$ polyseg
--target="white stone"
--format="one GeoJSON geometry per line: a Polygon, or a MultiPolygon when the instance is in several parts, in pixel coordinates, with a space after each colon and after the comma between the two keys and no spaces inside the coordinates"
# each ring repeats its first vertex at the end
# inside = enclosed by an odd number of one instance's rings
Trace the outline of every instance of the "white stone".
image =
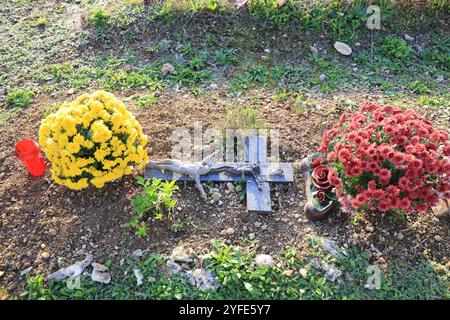
{"type": "Polygon", "coordinates": [[[407,34],[405,34],[404,37],[405,40],[410,41],[410,42],[415,41],[415,38],[407,34]]]}
{"type": "Polygon", "coordinates": [[[348,56],[352,54],[352,50],[351,47],[346,44],[342,42],[336,41],[334,44],[334,48],[341,54],[347,56],[348,56]]]}
{"type": "Polygon", "coordinates": [[[137,269],[133,269],[134,274],[136,278],[137,286],[139,286],[143,284],[143,278],[144,278],[143,274],[141,270],[136,268],[137,269]]]}
{"type": "Polygon", "coordinates": [[[317,48],[314,46],[310,46],[310,48],[309,48],[311,53],[316,54],[318,54],[319,51],[318,48],[317,48]]]}
{"type": "Polygon", "coordinates": [[[107,284],[111,281],[111,275],[107,272],[108,268],[105,266],[101,264],[94,262],[92,262],[93,271],[92,272],[91,277],[92,281],[107,284]]]}
{"type": "Polygon", "coordinates": [[[215,202],[216,202],[221,199],[222,195],[222,194],[218,192],[214,192],[213,194],[212,192],[211,198],[212,196],[212,201],[215,202]]]}
{"type": "Polygon", "coordinates": [[[138,259],[142,257],[143,255],[143,251],[140,249],[136,249],[138,250],[134,250],[132,254],[132,257],[136,259],[138,259]]]}
{"type": "Polygon", "coordinates": [[[230,227],[231,228],[227,228],[221,231],[221,235],[230,235],[234,234],[235,230],[234,229],[230,227]]]}
{"type": "Polygon", "coordinates": [[[272,257],[270,255],[264,254],[257,254],[255,258],[255,262],[257,266],[266,266],[271,267],[274,265],[274,261],[272,257]]]}
{"type": "Polygon", "coordinates": [[[165,75],[174,73],[175,69],[170,63],[165,63],[161,68],[161,72],[165,75]]]}
{"type": "Polygon", "coordinates": [[[193,260],[190,256],[185,250],[183,246],[178,246],[173,249],[170,258],[173,262],[178,262],[191,263],[193,260]]]}
{"type": "Polygon", "coordinates": [[[199,289],[203,291],[215,289],[219,288],[220,285],[216,278],[212,273],[207,270],[202,268],[203,269],[195,269],[190,276],[190,282],[194,285],[199,289]]]}
{"type": "Polygon", "coordinates": [[[343,274],[342,271],[331,265],[327,263],[324,263],[322,267],[322,270],[326,272],[325,273],[324,277],[331,282],[333,282],[343,274]]]}

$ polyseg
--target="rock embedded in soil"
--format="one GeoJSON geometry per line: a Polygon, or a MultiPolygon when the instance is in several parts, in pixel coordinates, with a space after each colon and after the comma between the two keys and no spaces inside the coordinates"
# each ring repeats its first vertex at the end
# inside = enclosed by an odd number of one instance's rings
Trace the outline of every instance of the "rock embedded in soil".
{"type": "Polygon", "coordinates": [[[227,228],[221,231],[220,234],[223,235],[228,236],[226,235],[231,235],[235,233],[235,230],[234,229],[230,227],[231,228],[227,228]]]}
{"type": "Polygon", "coordinates": [[[272,257],[272,256],[265,254],[257,254],[255,258],[255,262],[257,266],[266,266],[271,267],[274,265],[274,261],[272,257]]]}
{"type": "Polygon", "coordinates": [[[174,66],[169,63],[165,63],[161,68],[161,73],[162,71],[163,75],[171,74],[175,72],[175,70],[174,66]]]}
{"type": "Polygon", "coordinates": [[[189,281],[199,289],[202,291],[211,290],[213,290],[219,288],[220,284],[219,283],[216,279],[215,275],[213,274],[209,271],[203,268],[199,269],[195,269],[189,276],[189,281]]]}
{"type": "Polygon", "coordinates": [[[327,263],[325,263],[322,265],[322,269],[325,273],[324,277],[329,281],[331,282],[335,282],[337,279],[338,278],[342,276],[342,271],[335,267],[327,263]]]}
{"type": "Polygon", "coordinates": [[[138,250],[134,250],[132,254],[132,256],[134,259],[138,259],[142,257],[143,255],[143,251],[140,249],[136,249],[138,250]]]}
{"type": "Polygon", "coordinates": [[[308,273],[308,269],[304,268],[302,268],[299,270],[299,274],[304,278],[306,278],[306,277],[308,273]]]}
{"type": "Polygon", "coordinates": [[[170,260],[174,262],[178,262],[189,263],[193,262],[193,260],[189,253],[185,250],[183,246],[178,246],[173,249],[170,258],[170,260]]]}
{"type": "Polygon", "coordinates": [[[410,42],[415,41],[415,38],[407,34],[405,34],[404,37],[405,40],[410,41],[410,42]]]}
{"type": "Polygon", "coordinates": [[[218,201],[222,198],[222,194],[218,192],[213,192],[215,193],[212,193],[211,197],[213,202],[217,202],[218,201]]]}
{"type": "Polygon", "coordinates": [[[334,44],[334,48],[341,54],[347,56],[351,55],[352,54],[352,50],[351,47],[346,44],[342,42],[336,41],[334,44]]]}
{"type": "Polygon", "coordinates": [[[166,263],[166,269],[172,274],[179,274],[177,273],[183,272],[183,269],[180,265],[169,260],[166,263]]]}
{"type": "Polygon", "coordinates": [[[137,269],[133,269],[133,272],[136,278],[136,285],[139,286],[143,284],[143,280],[144,278],[143,274],[141,270],[136,268],[137,269]]]}
{"type": "Polygon", "coordinates": [[[291,277],[294,273],[294,271],[292,270],[285,270],[284,272],[283,270],[283,275],[287,277],[291,277]]]}
{"type": "Polygon", "coordinates": [[[318,54],[319,51],[318,48],[317,48],[314,46],[310,46],[310,48],[309,48],[311,53],[316,54],[318,54]]]}
{"type": "MultiPolygon", "coordinates": [[[[337,242],[326,238],[323,238],[321,239],[322,249],[332,255],[333,257],[338,258],[341,256],[341,253],[339,252],[340,248],[337,244],[337,242]]],[[[344,250],[344,255],[346,255],[346,253],[344,250]]]]}
{"type": "Polygon", "coordinates": [[[107,284],[111,281],[111,275],[107,272],[108,268],[105,266],[101,264],[93,262],[92,264],[93,270],[91,277],[92,281],[107,284]]]}

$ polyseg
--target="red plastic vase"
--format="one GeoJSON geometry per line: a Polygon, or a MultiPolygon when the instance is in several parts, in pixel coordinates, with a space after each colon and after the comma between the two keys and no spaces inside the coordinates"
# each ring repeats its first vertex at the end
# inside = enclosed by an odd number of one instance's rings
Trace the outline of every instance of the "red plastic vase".
{"type": "Polygon", "coordinates": [[[40,176],[44,173],[46,169],[46,165],[44,160],[41,154],[39,146],[37,142],[31,139],[23,139],[16,144],[16,150],[15,150],[17,158],[21,160],[21,161],[27,169],[29,173],[33,176],[40,176]]]}

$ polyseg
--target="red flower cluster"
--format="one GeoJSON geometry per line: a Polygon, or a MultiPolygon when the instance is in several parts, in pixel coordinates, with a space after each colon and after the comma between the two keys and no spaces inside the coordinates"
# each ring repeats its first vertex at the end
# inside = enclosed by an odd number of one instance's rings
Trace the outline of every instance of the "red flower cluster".
{"type": "Polygon", "coordinates": [[[450,163],[448,159],[450,155],[450,145],[447,132],[434,129],[432,123],[412,110],[404,110],[390,105],[380,106],[373,104],[361,105],[359,112],[342,114],[338,125],[325,133],[319,151],[327,155],[326,163],[329,167],[328,180],[345,209],[360,208],[373,211],[386,211],[398,209],[411,213],[425,211],[437,203],[440,196],[450,198],[450,163]]]}

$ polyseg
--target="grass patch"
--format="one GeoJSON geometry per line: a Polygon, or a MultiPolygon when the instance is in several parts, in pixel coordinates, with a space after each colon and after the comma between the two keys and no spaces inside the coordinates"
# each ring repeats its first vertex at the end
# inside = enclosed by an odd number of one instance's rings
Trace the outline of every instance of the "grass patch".
{"type": "Polygon", "coordinates": [[[381,275],[381,288],[371,290],[364,287],[371,273],[367,271],[370,264],[370,254],[351,247],[347,256],[337,259],[325,254],[317,244],[317,240],[311,237],[308,257],[300,258],[294,249],[288,249],[276,258],[281,267],[259,267],[254,264],[255,252],[249,249],[231,247],[215,241],[212,242],[212,250],[205,258],[203,265],[215,274],[221,286],[218,290],[201,291],[194,287],[184,278],[168,275],[164,270],[165,259],[157,254],[152,254],[144,262],[137,262],[125,256],[125,263],[122,267],[106,262],[112,268],[113,282],[106,286],[94,283],[87,277],[82,277],[80,289],[71,290],[63,283],[48,283],[39,275],[28,279],[28,288],[25,298],[32,299],[275,299],[297,300],[322,299],[448,299],[449,271],[447,267],[433,262],[423,257],[414,264],[403,261],[393,261],[381,275]],[[338,281],[331,282],[325,278],[323,272],[313,267],[312,259],[339,268],[344,274],[338,281]],[[144,276],[144,285],[137,287],[133,271],[134,267],[140,269],[144,276]]]}

